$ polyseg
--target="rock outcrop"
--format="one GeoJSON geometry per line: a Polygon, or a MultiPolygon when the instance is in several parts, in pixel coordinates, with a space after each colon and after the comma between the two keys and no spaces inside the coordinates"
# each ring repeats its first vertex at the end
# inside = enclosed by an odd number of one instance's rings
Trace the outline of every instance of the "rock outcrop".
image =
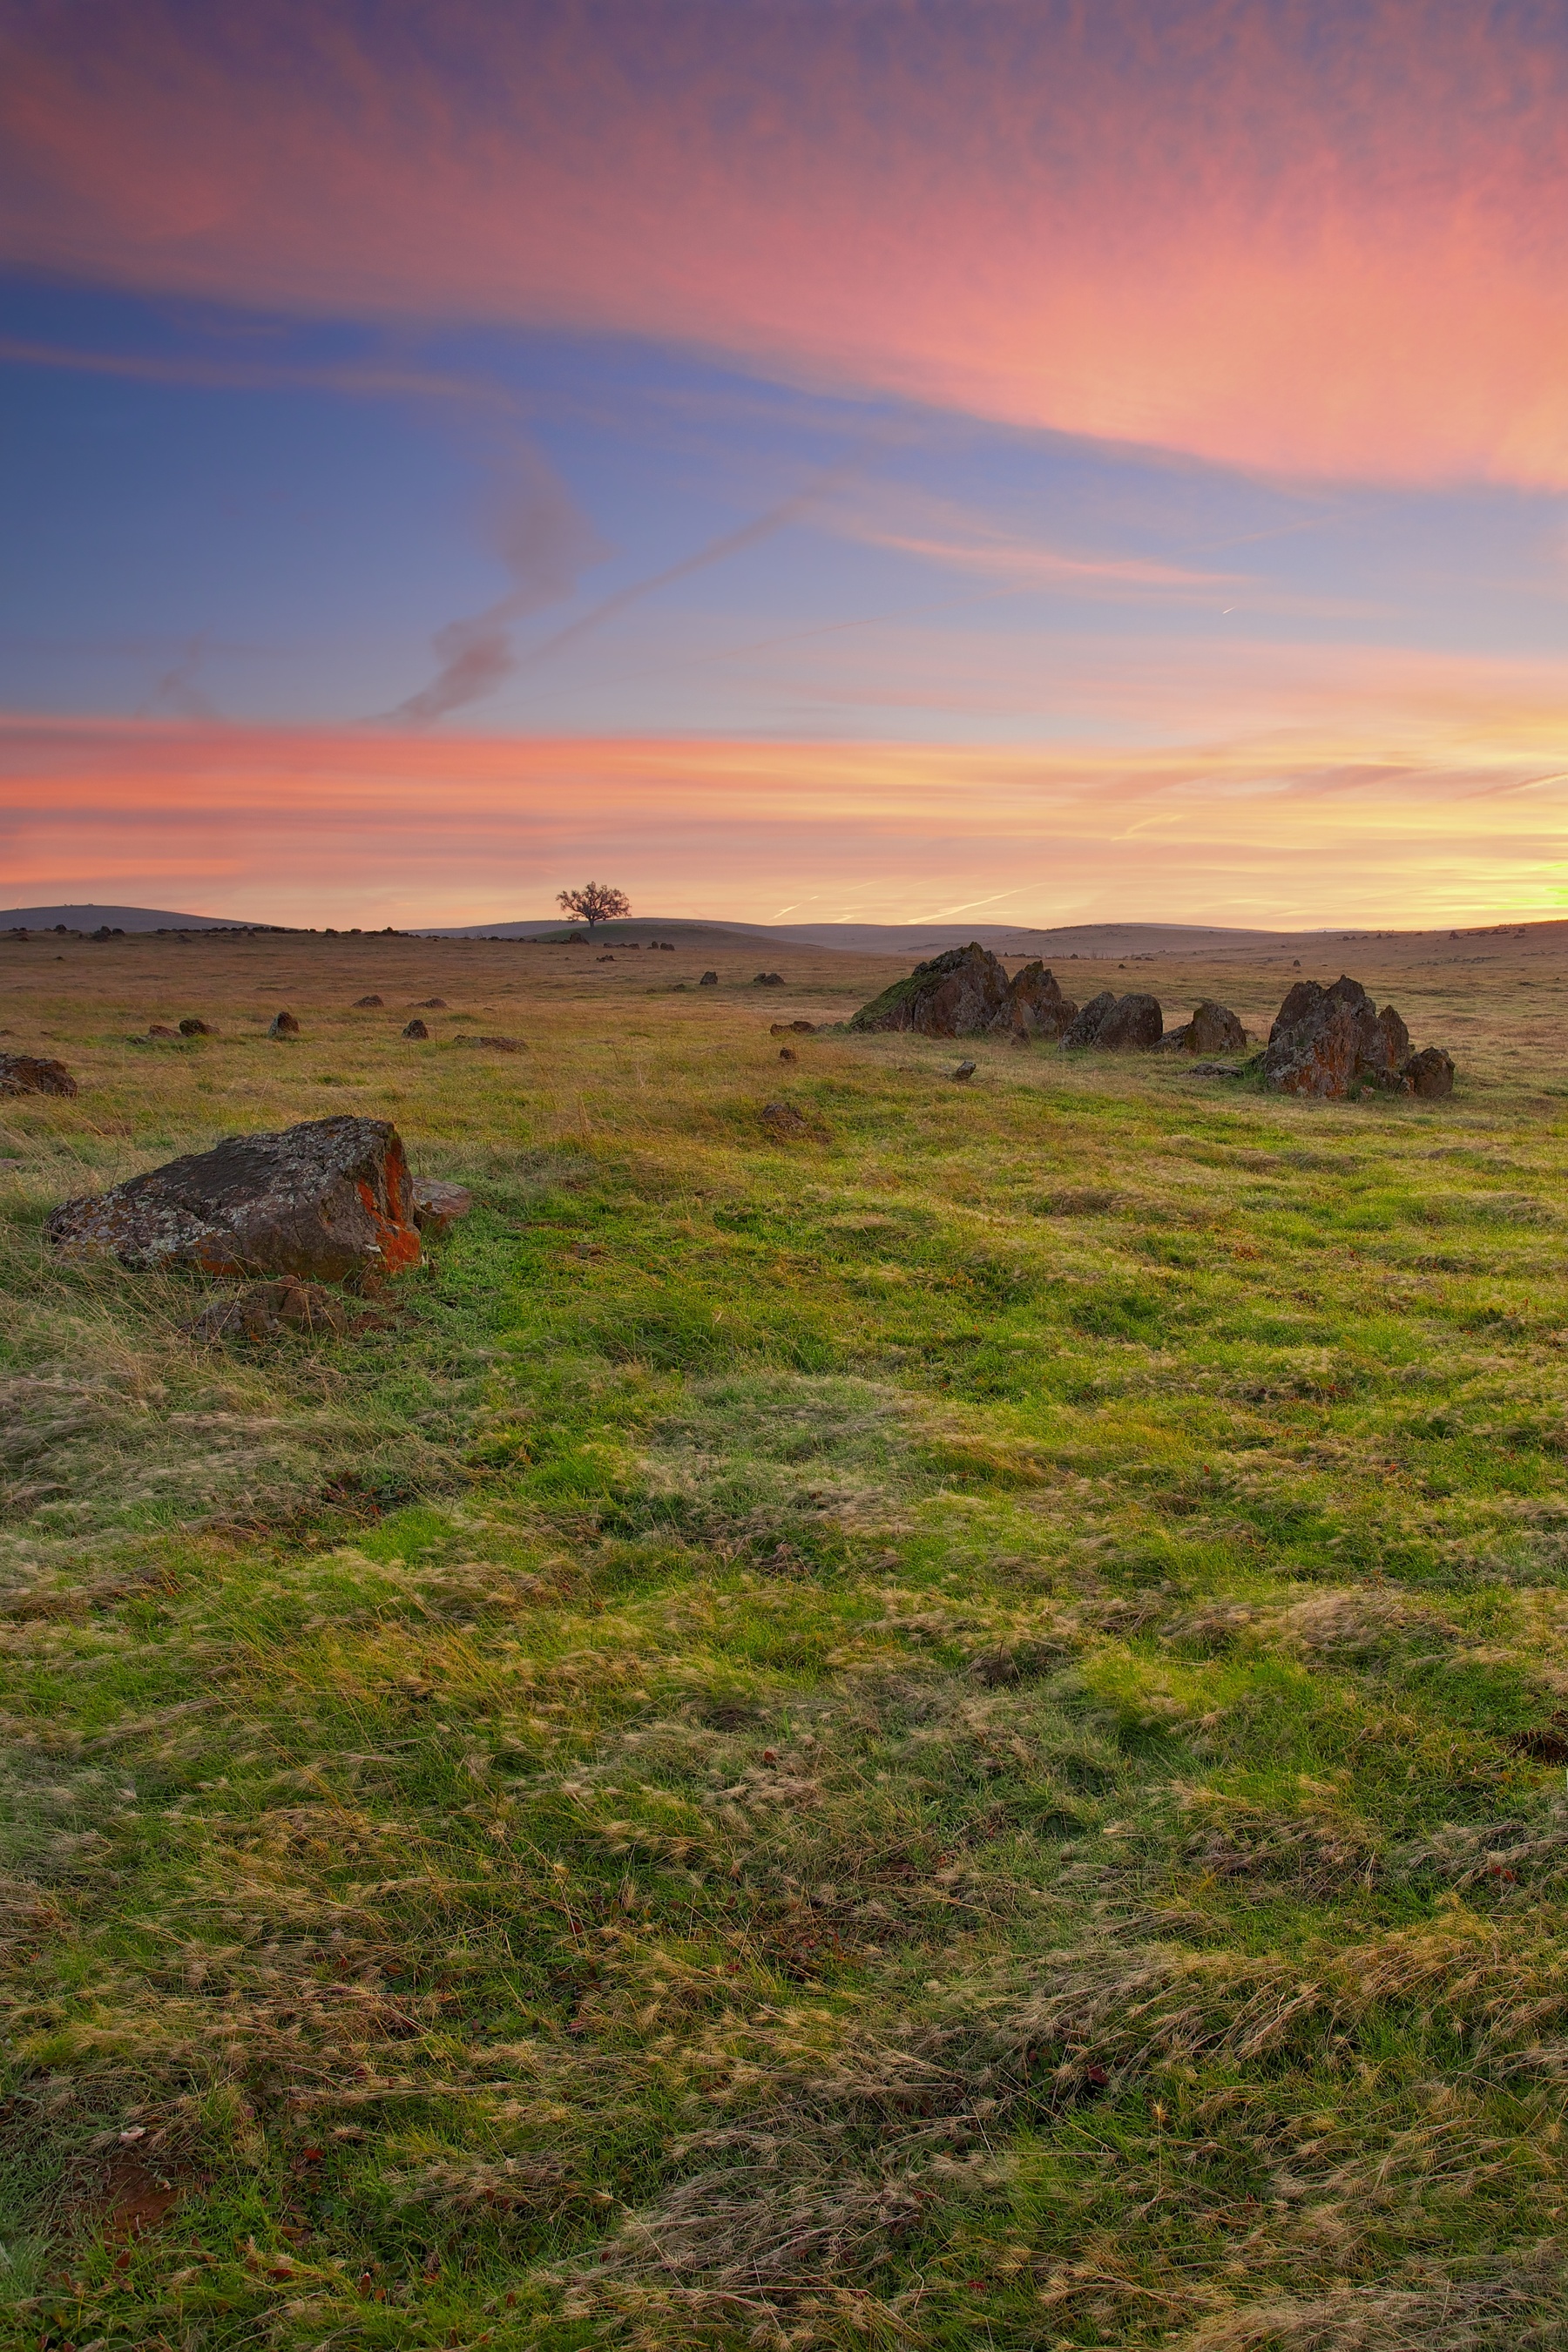
{"type": "Polygon", "coordinates": [[[417,1041],[427,1041],[430,1034],[427,1024],[421,1018],[416,1017],[407,1022],[400,1034],[404,1038],[417,1041]]]}
{"type": "Polygon", "coordinates": [[[216,1034],[216,1029],[203,1019],[194,1016],[188,1016],[181,1019],[178,1024],[178,1030],[181,1036],[187,1038],[216,1034]]]}
{"type": "Polygon", "coordinates": [[[1342,1099],[1365,1088],[1436,1097],[1452,1093],[1453,1064],[1443,1049],[1430,1048],[1413,1055],[1406,1026],[1391,1004],[1379,1011],[1362,984],[1343,975],[1329,988],[1310,980],[1294,983],[1282,1003],[1259,1064],[1265,1083],[1276,1091],[1328,1099],[1342,1099]]]}
{"type": "Polygon", "coordinates": [[[26,1092],[74,1097],[79,1091],[77,1081],[64,1064],[56,1059],[0,1053],[0,1095],[16,1096],[26,1092]]]}
{"type": "Polygon", "coordinates": [[[1245,1052],[1248,1042],[1247,1033],[1237,1015],[1229,1008],[1207,999],[1196,1007],[1189,1022],[1163,1037],[1160,1050],[1207,1056],[1245,1052]]]}
{"type": "Polygon", "coordinates": [[[1061,1039],[1079,1010],[1075,1002],[1065,996],[1052,971],[1037,959],[1023,967],[1015,976],[1010,985],[1008,1005],[1009,1024],[1016,1035],[1061,1039]]]}
{"type": "Polygon", "coordinates": [[[1101,992],[1080,1010],[1063,1034],[1062,1044],[1066,1050],[1147,1051],[1160,1045],[1163,1030],[1163,1011],[1157,1000],[1147,993],[1131,992],[1119,999],[1109,990],[1101,992]]]}
{"type": "Polygon", "coordinates": [[[50,1242],[66,1253],[111,1255],[133,1270],[181,1265],[216,1276],[287,1275],[333,1282],[394,1273],[416,1264],[420,1255],[414,1190],[400,1139],[390,1122],[344,1116],[305,1123],[282,1131],[229,1138],[207,1153],[182,1158],[99,1194],[68,1200],[52,1213],[45,1228],[50,1242]]]}
{"type": "Polygon", "coordinates": [[[269,1024],[268,1034],[275,1038],[296,1037],[300,1034],[300,1026],[297,1018],[289,1011],[279,1011],[269,1024]]]}
{"type": "Polygon", "coordinates": [[[909,977],[894,983],[854,1015],[847,1026],[856,1031],[906,1031],[934,1037],[970,1035],[1011,1025],[1009,982],[1000,961],[975,941],[919,964],[909,977]]]}

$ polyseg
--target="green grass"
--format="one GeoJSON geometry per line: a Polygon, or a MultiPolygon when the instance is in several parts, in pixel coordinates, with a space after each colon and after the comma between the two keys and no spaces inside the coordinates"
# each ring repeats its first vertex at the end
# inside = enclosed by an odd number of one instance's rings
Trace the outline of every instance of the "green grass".
{"type": "MultiPolygon", "coordinates": [[[[1446,1105],[1315,1108],[1206,1090],[1173,1070],[994,1053],[964,1090],[919,1040],[816,1041],[784,1081],[675,1002],[644,1010],[639,1080],[596,1063],[563,1013],[549,1067],[481,1087],[437,1056],[353,1077],[366,1108],[390,1093],[421,1165],[473,1181],[477,1212],[404,1284],[387,1328],[336,1342],[195,1352],[187,1286],[51,1265],[39,1238],[47,1201],[216,1132],[194,1055],[172,1096],[142,1062],[119,1105],[11,1106],[0,1349],[5,1757],[4,2340],[31,2347],[817,2346],[1539,2347],[1568,2344],[1562,2116],[1568,2069],[1567,1300],[1557,1110],[1497,1092],[1446,1105]],[[826,1135],[781,1150],[756,1114],[784,1084],[826,1135]],[[176,2199],[139,2233],[127,2212],[166,2186],[176,2199]]],[[[226,1084],[264,1120],[243,1045],[226,1084]]],[[[310,1114],[317,1053],[288,1113],[310,1114]]]]}

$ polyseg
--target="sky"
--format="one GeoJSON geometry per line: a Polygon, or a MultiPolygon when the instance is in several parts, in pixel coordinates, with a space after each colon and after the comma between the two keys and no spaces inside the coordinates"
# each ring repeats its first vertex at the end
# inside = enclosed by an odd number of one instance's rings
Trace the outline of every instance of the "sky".
{"type": "Polygon", "coordinates": [[[94,900],[304,924],[459,923],[542,915],[590,875],[623,887],[644,914],[784,920],[1445,925],[1559,913],[1568,894],[1568,9],[1522,0],[0,0],[0,906],[94,900]]]}

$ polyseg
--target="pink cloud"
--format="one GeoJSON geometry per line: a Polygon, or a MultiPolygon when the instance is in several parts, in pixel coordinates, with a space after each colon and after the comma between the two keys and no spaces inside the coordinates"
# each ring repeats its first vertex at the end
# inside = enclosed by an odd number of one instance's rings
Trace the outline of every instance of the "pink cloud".
{"type": "MultiPolygon", "coordinates": [[[[0,720],[0,832],[5,839],[8,893],[17,904],[98,898],[321,924],[474,920],[552,912],[555,890],[587,871],[607,870],[646,912],[770,920],[787,903],[810,902],[816,919],[929,920],[940,908],[990,902],[1017,920],[1173,919],[1244,922],[1447,922],[1562,904],[1568,812],[1568,692],[1555,669],[1370,653],[1325,676],[1321,648],[1301,648],[1274,676],[1255,675],[1227,707],[1230,730],[1182,742],[1013,745],[459,737],[128,721],[0,720]]],[[[1190,648],[1171,650],[1197,716],[1207,691],[1190,648]]],[[[1127,694],[1113,646],[1100,651],[1101,698],[1127,694]]],[[[1143,688],[1168,720],[1172,698],[1153,675],[1143,688]]]]}
{"type": "Polygon", "coordinates": [[[896,7],[594,5],[503,10],[464,0],[349,13],[303,0],[84,1],[68,10],[12,9],[0,98],[0,251],[14,260],[132,286],[367,317],[524,322],[675,338],[803,384],[907,396],[1021,425],[1152,442],[1227,464],[1300,475],[1568,484],[1568,160],[1563,146],[1568,57],[1548,14],[1445,0],[1194,0],[1184,9],[1101,0],[1091,9],[913,0],[896,7]]]}

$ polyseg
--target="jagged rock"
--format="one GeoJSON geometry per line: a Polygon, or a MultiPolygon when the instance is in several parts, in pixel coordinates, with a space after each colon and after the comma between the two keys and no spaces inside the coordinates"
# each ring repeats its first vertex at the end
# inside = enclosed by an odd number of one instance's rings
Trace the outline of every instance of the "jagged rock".
{"type": "Polygon", "coordinates": [[[300,1026],[296,1017],[287,1011],[280,1011],[275,1016],[268,1028],[268,1034],[276,1038],[299,1036],[300,1033],[300,1026]]]}
{"type": "Polygon", "coordinates": [[[412,1204],[414,1220],[421,1233],[439,1237],[447,1233],[453,1223],[470,1213],[472,1202],[470,1191],[462,1185],[429,1179],[415,1179],[412,1190],[412,1204]]]}
{"type": "Polygon", "coordinates": [[[65,1065],[57,1059],[0,1053],[0,1096],[36,1093],[74,1097],[79,1090],[77,1082],[65,1065]]]}
{"type": "Polygon", "coordinates": [[[1099,992],[1076,1016],[1062,1036],[1062,1045],[1068,1050],[1147,1051],[1160,1045],[1163,1031],[1163,1012],[1157,1000],[1147,993],[1131,992],[1119,999],[1109,990],[1099,992]]]}
{"type": "Polygon", "coordinates": [[[342,1115],[272,1132],[227,1139],[210,1152],[181,1158],[100,1194],[68,1200],[50,1215],[45,1230],[53,1244],[70,1254],[110,1255],[133,1270],[183,1265],[214,1276],[291,1275],[334,1282],[401,1271],[420,1259],[411,1181],[400,1139],[391,1123],[342,1115]]]}
{"type": "Polygon", "coordinates": [[[1052,972],[1037,959],[1020,969],[1010,984],[1005,1021],[998,1020],[997,1026],[1010,1026],[1016,1036],[1037,1036],[1060,1039],[1078,1013],[1078,1004],[1064,995],[1052,972]]]}
{"type": "Polygon", "coordinates": [[[405,1026],[401,1034],[404,1038],[417,1041],[427,1041],[430,1034],[427,1026],[424,1021],[416,1017],[410,1020],[405,1026]]]}
{"type": "Polygon", "coordinates": [[[178,1024],[178,1034],[184,1037],[209,1036],[216,1034],[214,1028],[205,1021],[194,1016],[189,1016],[182,1019],[178,1024]]]}
{"type": "Polygon", "coordinates": [[[699,986],[718,986],[718,976],[716,971],[707,971],[700,977],[699,986]]]}
{"type": "Polygon", "coordinates": [[[1166,1034],[1161,1042],[1161,1051],[1179,1051],[1208,1056],[1245,1051],[1247,1044],[1247,1033],[1238,1017],[1228,1008],[1207,999],[1196,1007],[1191,1020],[1180,1028],[1166,1034]]]}
{"type": "Polygon", "coordinates": [[[970,1081],[975,1073],[976,1066],[973,1060],[963,1060],[952,1070],[952,1076],[954,1081],[963,1083],[970,1081]]]}
{"type": "Polygon", "coordinates": [[[1105,989],[1088,1001],[1079,1011],[1063,1034],[1061,1041],[1064,1049],[1076,1051],[1093,1046],[1100,1026],[1117,1002],[1114,992],[1105,989]]]}
{"type": "Polygon", "coordinates": [[[1415,1096],[1426,1098],[1439,1098],[1452,1096],[1456,1066],[1445,1049],[1432,1046],[1412,1055],[1405,1065],[1402,1075],[1415,1096]]]}
{"type": "Polygon", "coordinates": [[[354,1001],[355,1009],[382,1009],[384,1001],[380,994],[371,993],[354,1001]]]}
{"type": "Polygon", "coordinates": [[[1408,1031],[1392,1005],[1379,1011],[1363,985],[1343,975],[1329,989],[1311,980],[1293,983],[1280,1008],[1260,1062],[1264,1082],[1275,1090],[1327,1099],[1342,1098],[1368,1085],[1387,1091],[1415,1091],[1415,1082],[1405,1076],[1411,1055],[1408,1031]]]}
{"type": "Polygon", "coordinates": [[[995,1026],[1010,1026],[1008,980],[1001,962],[975,941],[918,965],[908,978],[896,982],[854,1014],[848,1025],[854,1031],[909,1031],[926,1035],[946,1037],[983,1034],[995,1026]]]}

